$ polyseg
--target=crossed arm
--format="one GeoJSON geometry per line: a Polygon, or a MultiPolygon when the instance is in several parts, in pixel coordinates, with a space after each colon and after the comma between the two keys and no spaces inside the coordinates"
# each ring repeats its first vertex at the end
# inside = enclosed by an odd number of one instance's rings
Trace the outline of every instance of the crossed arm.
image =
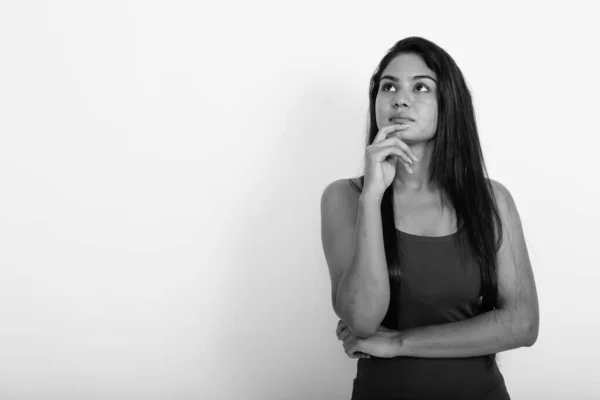
{"type": "Polygon", "coordinates": [[[401,331],[379,330],[371,337],[358,339],[357,343],[361,348],[352,351],[369,352],[375,344],[387,346],[386,351],[387,356],[409,356],[431,358],[448,358],[481,356],[526,346],[531,346],[536,342],[539,328],[539,308],[534,278],[527,250],[520,219],[514,200],[508,190],[498,182],[491,181],[494,189],[503,226],[503,239],[498,255],[498,291],[499,305],[496,309],[462,321],[445,324],[426,326],[401,331]]]}

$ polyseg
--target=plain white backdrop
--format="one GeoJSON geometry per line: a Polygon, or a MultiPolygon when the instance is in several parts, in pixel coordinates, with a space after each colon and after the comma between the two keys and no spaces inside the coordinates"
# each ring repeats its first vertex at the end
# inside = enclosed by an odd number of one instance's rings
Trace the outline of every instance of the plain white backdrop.
{"type": "Polygon", "coordinates": [[[320,239],[320,195],[330,181],[362,175],[366,129],[368,81],[383,53],[402,37],[417,35],[433,41],[453,55],[471,87],[488,173],[511,191],[522,219],[538,289],[541,317],[539,340],[533,347],[500,353],[498,361],[513,399],[599,399],[598,242],[600,181],[598,175],[600,60],[597,50],[598,25],[590,2],[537,3],[429,2],[305,2],[301,3],[161,1],[13,1],[0,2],[0,400],[140,399],[349,399],[357,361],[346,356],[334,333],[337,321],[330,302],[330,283],[320,239]]]}

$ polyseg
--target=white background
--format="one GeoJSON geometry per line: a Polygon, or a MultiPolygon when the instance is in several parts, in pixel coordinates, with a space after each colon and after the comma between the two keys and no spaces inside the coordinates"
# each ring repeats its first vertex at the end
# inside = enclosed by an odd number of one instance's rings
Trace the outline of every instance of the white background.
{"type": "Polygon", "coordinates": [[[357,361],[347,358],[335,335],[337,319],[330,304],[330,282],[320,240],[320,195],[329,182],[362,174],[370,77],[385,51],[403,37],[417,35],[434,41],[454,57],[471,87],[489,175],[508,187],[516,201],[523,223],[539,293],[541,324],[536,345],[499,354],[499,364],[513,399],[599,399],[598,227],[600,223],[598,164],[598,25],[593,8],[570,0],[559,7],[547,3],[365,2],[360,6],[339,2],[272,4],[261,2],[211,3],[171,1],[1,1],[0,5],[0,400],[142,399],[349,399],[357,361]]]}

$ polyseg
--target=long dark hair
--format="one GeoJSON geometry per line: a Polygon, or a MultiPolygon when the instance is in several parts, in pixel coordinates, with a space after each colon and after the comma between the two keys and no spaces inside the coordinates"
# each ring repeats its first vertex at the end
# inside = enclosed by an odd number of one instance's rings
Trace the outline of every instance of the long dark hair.
{"type": "MultiPolygon", "coordinates": [[[[466,237],[474,258],[480,268],[481,295],[480,311],[485,312],[495,309],[498,303],[497,276],[497,254],[502,238],[501,221],[485,165],[480,144],[470,92],[461,71],[448,53],[432,42],[420,37],[409,37],[399,41],[388,51],[380,62],[370,80],[369,99],[369,121],[367,146],[372,143],[378,131],[376,120],[375,103],[382,73],[391,61],[400,54],[411,53],[419,55],[428,67],[437,74],[439,83],[437,92],[438,114],[436,133],[433,139],[433,149],[428,178],[434,186],[439,187],[442,193],[442,208],[446,197],[455,210],[457,223],[466,237]]],[[[381,212],[385,253],[391,282],[398,284],[402,277],[400,240],[395,225],[393,194],[393,184],[384,193],[381,204],[381,212]]],[[[491,368],[496,358],[496,353],[487,356],[487,367],[491,368]]],[[[464,250],[462,234],[457,236],[464,250]]],[[[395,292],[400,286],[396,284],[391,286],[395,292]]],[[[364,173],[360,180],[364,188],[364,173]]]]}

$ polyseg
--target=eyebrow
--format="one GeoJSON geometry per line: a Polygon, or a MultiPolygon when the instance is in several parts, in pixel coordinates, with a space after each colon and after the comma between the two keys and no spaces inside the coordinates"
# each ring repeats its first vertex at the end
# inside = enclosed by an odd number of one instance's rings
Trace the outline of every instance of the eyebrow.
{"type": "MultiPolygon", "coordinates": [[[[437,85],[437,80],[432,77],[428,75],[416,75],[412,77],[413,80],[420,79],[430,79],[436,83],[437,85]]],[[[393,76],[389,75],[386,75],[381,77],[381,80],[386,79],[393,80],[391,81],[397,82],[400,80],[399,79],[393,76]]]]}

